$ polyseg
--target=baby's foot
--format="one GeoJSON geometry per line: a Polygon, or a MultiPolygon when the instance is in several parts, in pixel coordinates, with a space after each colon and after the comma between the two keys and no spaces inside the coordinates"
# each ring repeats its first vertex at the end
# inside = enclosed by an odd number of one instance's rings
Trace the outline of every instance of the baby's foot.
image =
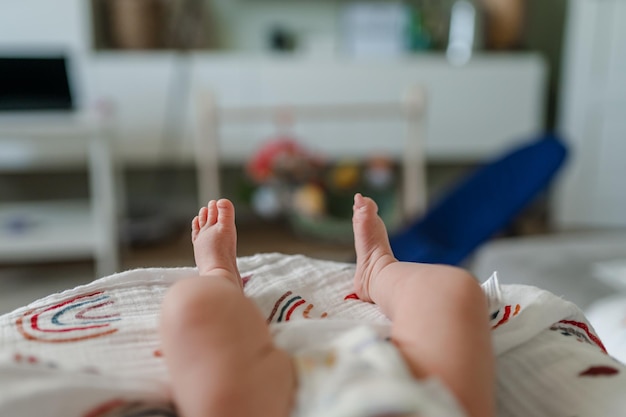
{"type": "Polygon", "coordinates": [[[235,213],[233,204],[228,199],[220,199],[219,201],[211,200],[206,207],[201,208],[198,215],[192,220],[192,239],[195,260],[197,265],[199,274],[204,276],[218,273],[224,275],[242,288],[242,284],[236,261],[236,240],[235,213]]]}
{"type": "Polygon", "coordinates": [[[378,207],[374,201],[357,193],[354,198],[353,213],[353,226],[357,263],[354,281],[354,288],[357,295],[362,301],[373,302],[370,291],[373,287],[373,282],[382,269],[396,260],[393,255],[389,242],[386,228],[381,218],[377,215],[378,207]]]}

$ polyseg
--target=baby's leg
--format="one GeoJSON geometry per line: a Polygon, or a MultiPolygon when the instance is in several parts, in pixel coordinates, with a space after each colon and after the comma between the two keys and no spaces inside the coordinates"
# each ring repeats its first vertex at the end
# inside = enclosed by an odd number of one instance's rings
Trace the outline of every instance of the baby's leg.
{"type": "Polygon", "coordinates": [[[161,327],[164,356],[170,373],[174,398],[181,415],[185,417],[219,416],[224,417],[263,415],[285,417],[289,415],[294,392],[295,378],[291,360],[287,354],[274,346],[265,320],[253,302],[244,296],[236,261],[236,234],[233,205],[229,200],[210,201],[192,222],[192,239],[199,275],[177,282],[167,293],[163,302],[161,327]]]}
{"type": "Polygon", "coordinates": [[[393,257],[384,223],[377,214],[377,206],[372,200],[357,194],[355,198],[353,221],[357,259],[357,268],[355,276],[355,289],[360,299],[376,303],[392,321],[392,338],[417,378],[436,376],[449,388],[471,417],[490,417],[494,415],[494,359],[492,351],[486,297],[474,277],[461,269],[448,266],[399,262],[393,257]]]}

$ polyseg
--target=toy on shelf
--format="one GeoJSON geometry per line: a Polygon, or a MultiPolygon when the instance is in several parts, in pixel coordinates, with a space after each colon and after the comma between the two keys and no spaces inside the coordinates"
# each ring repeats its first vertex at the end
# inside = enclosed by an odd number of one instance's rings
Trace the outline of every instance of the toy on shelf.
{"type": "Polygon", "coordinates": [[[297,187],[294,191],[291,206],[293,211],[307,217],[314,219],[318,219],[324,217],[326,214],[327,199],[325,190],[322,186],[316,183],[308,183],[297,187]]]}
{"type": "Polygon", "coordinates": [[[322,163],[321,159],[299,145],[296,139],[288,136],[282,136],[275,139],[272,139],[263,144],[247,165],[246,169],[248,174],[254,182],[262,184],[275,180],[283,181],[289,183],[296,183],[308,180],[312,174],[314,174],[322,163]]]}
{"type": "Polygon", "coordinates": [[[246,169],[248,177],[252,180],[254,189],[251,198],[251,204],[256,213],[264,218],[276,218],[291,210],[294,191],[301,186],[314,182],[323,164],[321,159],[299,145],[296,140],[288,136],[282,136],[265,142],[248,163],[246,169]]]}
{"type": "Polygon", "coordinates": [[[246,168],[247,180],[252,189],[249,200],[252,208],[256,214],[265,219],[273,219],[284,218],[288,220],[295,232],[303,236],[338,241],[348,241],[352,239],[352,227],[351,223],[352,201],[354,193],[359,192],[372,196],[379,205],[383,218],[391,219],[394,208],[395,167],[393,161],[380,155],[373,156],[365,161],[342,160],[336,161],[327,160],[301,145],[293,135],[282,134],[265,142],[247,163],[246,168]]]}

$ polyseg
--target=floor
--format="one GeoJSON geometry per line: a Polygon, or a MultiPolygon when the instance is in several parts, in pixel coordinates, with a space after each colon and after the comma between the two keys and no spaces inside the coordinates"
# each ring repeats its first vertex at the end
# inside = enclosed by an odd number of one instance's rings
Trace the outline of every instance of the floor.
{"type": "Polygon", "coordinates": [[[479,279],[485,279],[497,270],[501,284],[522,284],[540,287],[573,302],[582,309],[590,307],[594,302],[614,294],[626,291],[626,268],[606,268],[616,262],[626,265],[626,229],[613,229],[609,230],[592,230],[563,232],[549,235],[528,236],[509,239],[494,240],[484,245],[475,253],[471,270],[479,279]]]}
{"type": "MultiPolygon", "coordinates": [[[[67,262],[47,264],[17,265],[0,265],[0,314],[6,313],[44,296],[90,282],[94,279],[93,263],[89,261],[82,262],[67,262]]],[[[289,254],[304,254],[315,258],[349,262],[355,258],[352,243],[338,243],[308,239],[296,236],[286,225],[279,223],[238,225],[238,256],[247,256],[264,252],[277,252],[289,254]]],[[[121,270],[148,267],[174,267],[194,265],[192,248],[187,230],[182,230],[162,243],[138,248],[127,248],[121,251],[121,270]]]]}

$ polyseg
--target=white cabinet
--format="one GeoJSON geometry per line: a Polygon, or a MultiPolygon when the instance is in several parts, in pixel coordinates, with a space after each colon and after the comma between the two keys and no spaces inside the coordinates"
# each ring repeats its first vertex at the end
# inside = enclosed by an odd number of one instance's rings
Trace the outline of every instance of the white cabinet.
{"type": "Polygon", "coordinates": [[[79,201],[57,200],[53,201],[5,202],[0,204],[0,263],[11,263],[34,262],[93,258],[96,262],[96,276],[109,275],[117,270],[118,260],[115,193],[113,187],[113,166],[107,137],[96,122],[72,116],[55,116],[31,117],[0,118],[0,172],[25,172],[34,168],[46,168],[50,173],[64,164],[64,154],[68,148],[83,156],[90,178],[89,198],[79,201]]]}
{"type": "MultiPolygon", "coordinates": [[[[525,139],[542,131],[546,88],[547,67],[540,55],[533,53],[479,53],[464,67],[451,66],[443,54],[427,53],[396,60],[361,61],[346,59],[315,59],[305,56],[254,56],[236,53],[228,54],[193,53],[185,59],[179,54],[162,53],[99,53],[90,57],[83,71],[89,74],[91,101],[103,96],[116,106],[117,154],[128,163],[161,162],[177,158],[193,161],[192,127],[197,110],[197,93],[209,91],[215,95],[220,106],[231,107],[372,103],[386,103],[400,101],[408,91],[418,86],[426,90],[428,97],[425,152],[429,160],[478,161],[496,154],[516,141],[525,139]],[[176,144],[172,152],[163,152],[164,130],[172,119],[172,111],[178,112],[176,144]],[[181,92],[181,76],[189,73],[188,92],[181,92]],[[179,100],[174,107],[169,106],[168,99],[173,92],[179,100]]],[[[330,155],[341,157],[354,156],[374,150],[400,152],[404,148],[392,139],[402,136],[402,123],[365,125],[359,134],[344,135],[316,130],[303,123],[296,123],[295,132],[306,144],[330,155]]],[[[220,155],[223,159],[238,162],[246,159],[267,137],[276,133],[276,127],[270,122],[264,126],[254,126],[246,136],[235,131],[221,144],[220,155]]]]}
{"type": "Polygon", "coordinates": [[[568,26],[566,34],[560,104],[559,129],[566,138],[571,149],[571,155],[556,194],[555,220],[561,228],[584,227],[626,227],[626,164],[624,160],[626,153],[626,28],[623,23],[626,19],[626,0],[577,0],[569,2],[568,26]]]}

